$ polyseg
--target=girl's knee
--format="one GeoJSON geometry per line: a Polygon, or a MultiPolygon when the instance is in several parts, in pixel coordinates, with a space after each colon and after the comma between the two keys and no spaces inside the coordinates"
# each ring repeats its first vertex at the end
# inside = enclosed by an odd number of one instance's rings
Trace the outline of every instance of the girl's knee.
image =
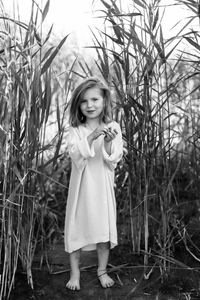
{"type": "Polygon", "coordinates": [[[105,250],[110,249],[110,242],[106,242],[104,243],[98,243],[97,245],[97,249],[105,250]]]}
{"type": "Polygon", "coordinates": [[[74,251],[69,254],[71,259],[79,259],[80,257],[80,250],[75,250],[77,251],[74,251]]]}

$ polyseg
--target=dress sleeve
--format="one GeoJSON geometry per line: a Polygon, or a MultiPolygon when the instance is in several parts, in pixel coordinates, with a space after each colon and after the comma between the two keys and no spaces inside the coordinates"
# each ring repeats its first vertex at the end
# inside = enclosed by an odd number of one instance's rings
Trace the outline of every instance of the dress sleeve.
{"type": "Polygon", "coordinates": [[[111,152],[110,156],[106,151],[104,146],[103,149],[102,148],[104,160],[110,169],[113,170],[116,168],[117,164],[121,159],[123,155],[123,143],[121,129],[118,123],[114,122],[112,127],[116,128],[116,129],[118,133],[115,138],[116,139],[112,140],[111,148],[111,152]]]}
{"type": "Polygon", "coordinates": [[[88,158],[93,157],[94,157],[95,154],[93,145],[90,147],[88,143],[87,136],[83,137],[81,137],[78,133],[78,129],[76,128],[71,127],[69,128],[68,137],[68,149],[69,155],[77,167],[78,168],[82,168],[86,165],[87,161],[88,158]]]}

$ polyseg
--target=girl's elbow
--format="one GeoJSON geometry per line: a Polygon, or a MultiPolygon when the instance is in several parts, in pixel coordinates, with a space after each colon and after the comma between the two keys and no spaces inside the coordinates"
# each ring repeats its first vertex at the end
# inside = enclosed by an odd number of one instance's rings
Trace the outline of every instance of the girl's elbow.
{"type": "Polygon", "coordinates": [[[82,160],[75,161],[77,160],[73,161],[74,163],[74,164],[79,171],[81,171],[85,168],[87,161],[86,159],[82,159],[82,160]]]}

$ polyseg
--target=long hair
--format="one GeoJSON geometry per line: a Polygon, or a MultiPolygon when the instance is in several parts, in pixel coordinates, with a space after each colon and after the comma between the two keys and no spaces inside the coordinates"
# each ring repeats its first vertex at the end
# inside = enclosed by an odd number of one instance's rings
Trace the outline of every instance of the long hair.
{"type": "Polygon", "coordinates": [[[76,87],[73,93],[70,101],[69,120],[70,125],[74,127],[78,127],[81,124],[86,122],[86,118],[82,113],[80,108],[81,100],[85,92],[89,89],[95,87],[99,88],[101,90],[104,100],[104,107],[102,113],[100,117],[102,122],[107,123],[111,122],[112,118],[112,107],[111,96],[110,91],[108,87],[103,81],[96,77],[89,77],[76,87]]]}

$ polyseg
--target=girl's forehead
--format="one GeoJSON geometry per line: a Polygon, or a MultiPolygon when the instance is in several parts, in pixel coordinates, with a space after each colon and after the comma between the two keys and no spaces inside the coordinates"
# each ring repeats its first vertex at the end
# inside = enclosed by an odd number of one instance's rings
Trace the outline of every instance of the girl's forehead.
{"type": "Polygon", "coordinates": [[[92,95],[93,94],[97,94],[102,95],[103,93],[102,89],[96,86],[88,88],[83,92],[83,96],[92,95]]]}

